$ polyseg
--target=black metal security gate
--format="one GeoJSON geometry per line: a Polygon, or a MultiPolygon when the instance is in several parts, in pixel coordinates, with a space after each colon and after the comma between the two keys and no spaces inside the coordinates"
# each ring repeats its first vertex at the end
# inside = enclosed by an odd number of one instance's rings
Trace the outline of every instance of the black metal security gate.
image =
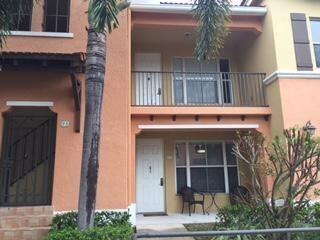
{"type": "Polygon", "coordinates": [[[46,107],[15,107],[3,114],[4,120],[2,151],[0,166],[0,206],[22,206],[45,205],[51,205],[55,151],[56,137],[57,115],[46,107]]]}

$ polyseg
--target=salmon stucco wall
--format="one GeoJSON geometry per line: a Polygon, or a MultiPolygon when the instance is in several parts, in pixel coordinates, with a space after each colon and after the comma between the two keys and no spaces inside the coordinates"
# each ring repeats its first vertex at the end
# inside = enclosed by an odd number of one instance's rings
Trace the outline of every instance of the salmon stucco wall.
{"type": "Polygon", "coordinates": [[[319,112],[320,106],[320,96],[319,92],[320,86],[320,79],[280,79],[278,84],[281,92],[281,99],[284,128],[298,126],[302,127],[310,120],[312,124],[316,127],[316,135],[319,136],[320,134],[320,116],[319,112]]]}

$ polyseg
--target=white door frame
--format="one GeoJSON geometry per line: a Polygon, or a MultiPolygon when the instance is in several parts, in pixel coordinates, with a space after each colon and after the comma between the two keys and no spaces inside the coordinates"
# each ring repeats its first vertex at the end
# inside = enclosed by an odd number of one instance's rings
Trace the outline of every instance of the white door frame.
{"type": "MultiPolygon", "coordinates": [[[[155,213],[163,213],[166,211],[165,200],[165,185],[166,187],[165,180],[165,170],[164,151],[164,144],[162,139],[137,139],[136,152],[136,196],[137,212],[140,213],[154,212],[155,213]],[[158,207],[158,210],[154,211],[141,211],[139,208],[138,200],[139,188],[139,164],[139,156],[138,149],[139,145],[143,144],[143,142],[150,142],[152,141],[156,141],[160,144],[161,158],[160,158],[162,162],[161,164],[162,166],[162,176],[163,180],[162,193],[163,198],[161,202],[161,206],[158,207]]],[[[159,180],[159,185],[160,183],[160,178],[159,180]]]]}

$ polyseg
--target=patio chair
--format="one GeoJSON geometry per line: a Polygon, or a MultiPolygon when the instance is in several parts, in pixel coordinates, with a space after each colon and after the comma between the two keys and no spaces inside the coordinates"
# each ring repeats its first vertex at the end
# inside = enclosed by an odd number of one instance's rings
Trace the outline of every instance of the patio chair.
{"type": "Polygon", "coordinates": [[[250,202],[250,198],[251,198],[249,190],[245,187],[240,185],[235,187],[230,190],[230,202],[232,205],[237,204],[243,202],[250,202]]]}
{"type": "Polygon", "coordinates": [[[202,207],[203,214],[205,215],[204,205],[205,195],[195,190],[190,187],[184,187],[180,189],[179,193],[181,194],[182,198],[182,212],[181,212],[183,215],[185,203],[189,204],[188,205],[189,212],[189,216],[191,216],[191,206],[193,205],[194,207],[193,212],[195,213],[196,204],[197,205],[201,205],[202,207]],[[202,196],[202,199],[200,200],[196,200],[195,198],[195,194],[198,194],[202,196]]]}

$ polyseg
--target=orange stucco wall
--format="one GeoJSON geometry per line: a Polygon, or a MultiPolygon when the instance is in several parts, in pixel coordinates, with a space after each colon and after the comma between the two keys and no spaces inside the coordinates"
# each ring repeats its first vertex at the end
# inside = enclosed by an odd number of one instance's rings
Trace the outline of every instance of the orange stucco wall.
{"type": "MultiPolygon", "coordinates": [[[[139,133],[138,126],[140,124],[259,124],[259,131],[263,132],[266,136],[270,136],[269,123],[264,117],[271,114],[271,110],[267,108],[198,108],[140,108],[130,108],[131,101],[131,14],[129,10],[120,15],[120,28],[115,30],[108,36],[107,69],[104,104],[103,109],[100,154],[100,166],[97,203],[97,209],[127,209],[129,205],[136,202],[135,182],[136,158],[135,154],[136,138],[139,133]],[[172,114],[178,115],[176,121],[172,122],[172,114]],[[200,115],[199,121],[195,121],[194,114],[200,115]],[[155,115],[154,120],[150,122],[150,114],[155,115]],[[217,121],[217,115],[222,115],[221,121],[217,121]],[[241,115],[247,115],[243,122],[241,119],[241,115]]],[[[6,101],[53,101],[55,106],[51,109],[58,114],[57,141],[53,193],[53,206],[55,211],[77,210],[79,188],[83,131],[79,133],[74,133],[74,103],[71,83],[68,74],[46,72],[40,73],[26,73],[18,72],[0,72],[0,112],[7,111],[6,101]],[[71,126],[65,129],[60,126],[63,120],[71,120],[71,126]]],[[[5,51],[26,52],[51,52],[62,53],[85,52],[86,48],[86,12],[88,1],[71,1],[71,15],[70,32],[74,34],[74,38],[27,37],[15,36],[9,37],[5,51]]],[[[39,1],[34,11],[32,31],[42,31],[43,1],[39,1]]],[[[252,31],[252,28],[260,30],[261,25],[260,20],[255,21],[253,27],[244,19],[240,19],[237,28],[247,31],[252,31]]],[[[3,130],[3,120],[0,116],[0,137],[3,130]]],[[[84,82],[84,74],[78,77],[84,82]]],[[[82,120],[83,122],[84,103],[82,108],[82,120]]]]}
{"type": "MultiPolygon", "coordinates": [[[[44,73],[24,73],[2,72],[0,75],[0,112],[7,111],[6,101],[53,101],[54,103],[52,110],[58,114],[55,168],[53,196],[53,204],[57,210],[74,209],[77,203],[77,194],[79,186],[80,172],[80,162],[82,143],[82,135],[74,133],[73,123],[74,117],[73,111],[74,107],[71,82],[68,75],[64,74],[44,73]],[[69,120],[71,124],[70,128],[61,128],[60,124],[62,120],[69,120]]],[[[0,117],[0,134],[2,137],[3,125],[3,118],[0,117]]]]}
{"type": "MultiPolygon", "coordinates": [[[[129,125],[130,116],[129,112],[130,100],[130,26],[130,12],[121,13],[120,21],[121,27],[117,29],[108,37],[107,70],[102,120],[102,134],[100,156],[100,171],[98,189],[97,209],[128,209],[128,182],[127,175],[128,171],[129,141],[130,132],[129,125]]],[[[74,102],[71,82],[68,74],[45,72],[17,72],[0,72],[0,112],[7,111],[6,101],[51,101],[55,103],[52,110],[58,114],[57,138],[53,193],[53,199],[52,203],[55,211],[77,210],[79,188],[83,131],[77,134],[74,130],[74,102]],[[64,120],[69,120],[72,125],[67,128],[62,128],[60,122],[64,120]]],[[[49,39],[55,43],[51,50],[59,46],[59,51],[63,51],[64,46],[70,51],[81,50],[76,40],[72,40],[75,45],[73,50],[68,45],[64,45],[59,39],[49,39]]],[[[20,51],[16,45],[20,40],[20,36],[13,40],[9,38],[8,47],[15,45],[15,50],[20,51]]],[[[48,42],[39,41],[37,51],[48,47],[48,42]]],[[[0,136],[2,136],[4,118],[0,117],[0,136]]],[[[83,102],[82,107],[82,121],[83,123],[84,106],[83,102]]],[[[86,38],[85,31],[82,31],[82,39],[86,38]]],[[[84,82],[84,74],[78,77],[84,82]]],[[[30,43],[23,46],[32,47],[30,43]]],[[[0,137],[0,147],[2,139],[0,137]]],[[[87,43],[81,42],[82,45],[87,43]]]]}
{"type": "Polygon", "coordinates": [[[320,79],[280,79],[279,84],[281,99],[283,120],[284,128],[292,127],[297,125],[301,126],[305,125],[307,121],[311,121],[313,125],[317,127],[316,131],[316,135],[320,136],[320,116],[319,112],[320,106],[320,96],[319,92],[320,86],[320,79]]]}

